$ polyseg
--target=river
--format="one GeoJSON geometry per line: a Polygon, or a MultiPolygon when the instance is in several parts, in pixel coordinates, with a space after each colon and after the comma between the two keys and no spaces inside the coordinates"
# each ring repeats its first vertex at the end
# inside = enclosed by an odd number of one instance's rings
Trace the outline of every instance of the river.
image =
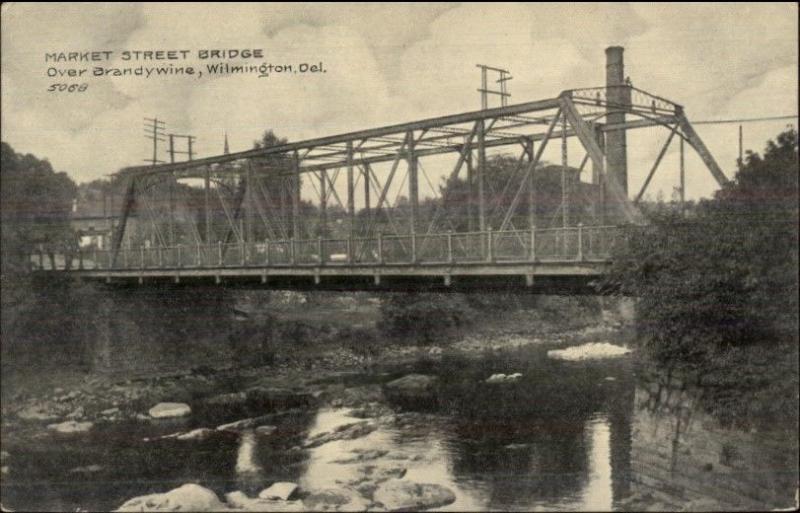
{"type": "Polygon", "coordinates": [[[298,483],[301,490],[356,489],[365,499],[363,504],[376,506],[371,497],[382,480],[395,478],[441,485],[453,492],[456,500],[438,510],[535,510],[756,509],[792,506],[797,482],[797,441],[778,432],[723,428],[694,405],[690,392],[657,377],[659,372],[643,372],[635,354],[582,361],[563,361],[548,357],[549,344],[534,344],[519,348],[468,355],[445,349],[443,353],[400,365],[383,365],[361,372],[319,377],[317,389],[345,391],[347,400],[323,401],[277,413],[270,422],[276,429],[267,435],[251,430],[235,433],[217,430],[204,440],[155,439],[164,435],[270,413],[256,408],[220,411],[192,403],[193,415],[178,420],[99,423],[88,434],[66,437],[44,432],[28,437],[6,437],[10,463],[2,481],[2,504],[14,510],[111,510],[135,496],[170,490],[186,483],[198,483],[216,492],[221,499],[234,490],[253,495],[276,480],[298,483]],[[408,398],[381,393],[385,384],[410,373],[437,377],[435,395],[408,398]],[[309,443],[343,426],[363,423],[372,427],[366,435],[319,444],[309,443]],[[520,378],[489,384],[486,379],[495,373],[521,374],[520,378]]]}

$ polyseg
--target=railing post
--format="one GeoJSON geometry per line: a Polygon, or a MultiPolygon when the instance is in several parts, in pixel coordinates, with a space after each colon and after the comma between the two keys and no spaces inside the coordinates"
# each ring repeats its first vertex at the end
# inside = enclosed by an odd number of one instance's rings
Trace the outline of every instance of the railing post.
{"type": "Polygon", "coordinates": [[[157,249],[158,261],[158,266],[159,268],[163,268],[163,252],[161,247],[160,245],[157,249]]]}
{"type": "Polygon", "coordinates": [[[353,243],[352,235],[353,234],[349,235],[346,241],[346,245],[347,259],[348,264],[352,264],[353,262],[353,243]]]}
{"type": "Polygon", "coordinates": [[[494,240],[492,228],[488,226],[487,231],[487,250],[486,261],[490,263],[494,261],[494,240]]]}
{"type": "Polygon", "coordinates": [[[79,270],[83,270],[83,252],[79,245],[78,250],[79,270]]]}
{"type": "Polygon", "coordinates": [[[265,239],[265,265],[269,266],[270,264],[270,243],[269,239],[265,239]]]}
{"type": "Polygon", "coordinates": [[[448,230],[447,237],[447,261],[452,264],[454,262],[453,249],[453,235],[452,230],[448,230]]]}
{"type": "Polygon", "coordinates": [[[112,252],[109,248],[109,250],[106,250],[107,262],[107,269],[111,269],[112,267],[112,252]]]}
{"type": "Polygon", "coordinates": [[[179,243],[176,247],[176,267],[180,268],[181,266],[182,268],[182,261],[181,246],[179,243]]]}
{"type": "Polygon", "coordinates": [[[93,247],[92,259],[93,265],[93,269],[98,269],[97,246],[93,247]]]}
{"type": "Polygon", "coordinates": [[[290,261],[291,265],[295,265],[296,264],[295,245],[295,240],[293,237],[290,241],[289,250],[290,248],[290,261]]]}
{"type": "Polygon", "coordinates": [[[247,244],[246,242],[242,242],[240,246],[241,249],[240,260],[241,265],[244,266],[246,265],[247,257],[246,259],[247,244]]]}
{"type": "Polygon", "coordinates": [[[202,265],[201,250],[201,246],[198,242],[196,249],[197,249],[196,254],[196,263],[197,267],[201,267],[202,265]]]}
{"type": "Polygon", "coordinates": [[[143,269],[144,267],[144,246],[141,246],[140,249],[140,268],[143,269]]]}
{"type": "Polygon", "coordinates": [[[578,246],[577,261],[583,261],[583,224],[578,222],[578,246]]]}
{"type": "Polygon", "coordinates": [[[317,242],[317,251],[318,255],[319,265],[324,265],[325,259],[323,253],[323,246],[322,237],[318,235],[317,242]]]}
{"type": "Polygon", "coordinates": [[[382,233],[378,233],[377,243],[378,247],[377,246],[378,254],[378,262],[381,266],[384,262],[383,247],[383,235],[382,233]]]}
{"type": "Polygon", "coordinates": [[[40,249],[38,250],[39,260],[39,266],[41,270],[44,270],[44,254],[40,247],[40,249]]]}
{"type": "Polygon", "coordinates": [[[531,226],[530,233],[530,249],[529,260],[534,263],[536,259],[536,230],[535,226],[531,226]]]}
{"type": "Polygon", "coordinates": [[[128,268],[128,252],[130,248],[126,248],[122,250],[123,256],[123,268],[128,268]]]}
{"type": "Polygon", "coordinates": [[[222,242],[218,241],[217,245],[218,261],[218,266],[221,267],[223,266],[223,253],[222,242]]]}
{"type": "Polygon", "coordinates": [[[416,241],[417,243],[416,234],[412,232],[411,237],[411,263],[416,263],[417,261],[417,246],[416,241]]]}

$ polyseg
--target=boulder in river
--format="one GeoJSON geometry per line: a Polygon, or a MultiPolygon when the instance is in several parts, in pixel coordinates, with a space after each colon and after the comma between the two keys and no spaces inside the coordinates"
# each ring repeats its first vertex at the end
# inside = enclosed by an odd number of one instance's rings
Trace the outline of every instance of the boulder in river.
{"type": "Polygon", "coordinates": [[[153,418],[166,418],[181,417],[189,415],[191,412],[191,408],[186,403],[178,403],[162,402],[164,403],[159,403],[150,409],[148,413],[153,418]]]}
{"type": "Polygon", "coordinates": [[[299,486],[295,483],[289,482],[276,482],[269,487],[263,490],[259,494],[259,498],[263,499],[280,500],[289,500],[296,492],[299,486]]]}
{"type": "Polygon", "coordinates": [[[384,385],[384,391],[387,398],[391,400],[411,406],[422,406],[429,405],[436,397],[436,390],[438,383],[438,377],[419,374],[411,374],[390,382],[384,385]]]}
{"type": "Polygon", "coordinates": [[[127,501],[115,511],[125,512],[148,511],[200,511],[205,512],[230,510],[227,506],[221,502],[213,491],[196,484],[187,484],[165,493],[152,494],[133,498],[127,501]]]}
{"type": "Polygon", "coordinates": [[[448,488],[435,484],[425,484],[399,479],[392,479],[380,485],[374,494],[374,501],[381,503],[388,511],[415,511],[444,506],[453,503],[456,499],[455,494],[448,488]]]}
{"type": "Polygon", "coordinates": [[[79,422],[72,420],[60,423],[47,425],[47,428],[58,433],[65,434],[87,433],[93,426],[93,422],[79,422]]]}
{"type": "Polygon", "coordinates": [[[303,499],[303,505],[306,511],[366,511],[370,504],[364,497],[354,491],[347,489],[324,489],[309,492],[303,499]]]}

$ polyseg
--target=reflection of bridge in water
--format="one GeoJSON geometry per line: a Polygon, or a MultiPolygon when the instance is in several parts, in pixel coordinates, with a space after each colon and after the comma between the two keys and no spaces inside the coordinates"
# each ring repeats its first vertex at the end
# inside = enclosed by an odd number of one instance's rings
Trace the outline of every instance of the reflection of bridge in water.
{"type": "Polygon", "coordinates": [[[340,289],[425,286],[451,289],[520,286],[578,290],[606,271],[619,226],[643,222],[637,206],[676,135],[680,141],[681,202],[684,195],[684,141],[690,145],[720,184],[727,180],[684,114],[680,105],[631,86],[624,78],[621,47],[607,48],[607,86],[563,91],[559,97],[284,144],[171,164],[123,169],[114,178],[123,198],[110,249],[89,248],[65,258],[33,256],[32,262],[48,273],[61,268],[84,279],[145,284],[166,280],[187,284],[206,282],[292,288],[325,287],[340,289]],[[626,132],[649,127],[666,130],[668,134],[637,194],[629,199],[626,132]],[[438,192],[423,166],[423,160],[447,179],[438,192]],[[550,161],[560,165],[543,165],[550,142],[550,161]],[[419,191],[427,184],[429,198],[419,191]]]}

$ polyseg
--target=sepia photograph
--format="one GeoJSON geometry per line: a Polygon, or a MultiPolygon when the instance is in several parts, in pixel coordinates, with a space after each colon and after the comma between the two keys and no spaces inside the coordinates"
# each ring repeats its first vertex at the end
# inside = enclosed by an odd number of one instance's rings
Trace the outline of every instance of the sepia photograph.
{"type": "Polygon", "coordinates": [[[798,4],[793,2],[699,2],[402,3],[4,2],[1,9],[0,316],[0,508],[3,512],[186,511],[206,512],[425,511],[796,511],[800,506],[800,213],[798,139],[798,4]]]}

